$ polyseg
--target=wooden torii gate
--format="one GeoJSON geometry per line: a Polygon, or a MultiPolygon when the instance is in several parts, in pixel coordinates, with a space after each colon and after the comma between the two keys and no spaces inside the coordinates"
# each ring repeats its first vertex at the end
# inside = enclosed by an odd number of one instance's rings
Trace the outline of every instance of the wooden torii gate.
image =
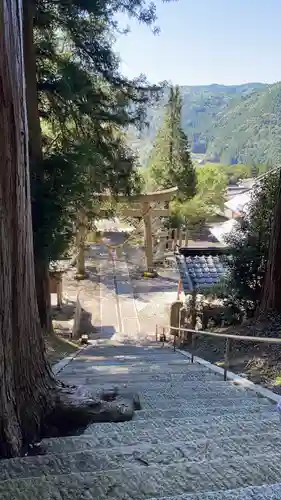
{"type": "MultiPolygon", "coordinates": [[[[169,189],[141,194],[139,195],[134,195],[130,197],[126,197],[122,196],[118,198],[118,201],[129,203],[130,207],[122,209],[122,215],[129,217],[143,218],[144,222],[144,231],[146,262],[147,271],[153,271],[153,245],[152,222],[153,217],[170,217],[170,208],[156,208],[151,205],[154,203],[164,202],[169,203],[178,191],[177,186],[169,189]]],[[[113,197],[109,194],[102,194],[101,198],[105,200],[109,200],[113,197]]]]}

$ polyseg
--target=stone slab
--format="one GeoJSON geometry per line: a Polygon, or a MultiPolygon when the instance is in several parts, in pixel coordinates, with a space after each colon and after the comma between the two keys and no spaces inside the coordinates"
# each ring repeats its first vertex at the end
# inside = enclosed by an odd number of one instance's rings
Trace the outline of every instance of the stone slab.
{"type": "MultiPolygon", "coordinates": [[[[117,373],[125,367],[132,373],[143,373],[147,374],[162,371],[165,373],[171,372],[175,374],[177,373],[181,373],[184,375],[190,373],[196,373],[201,374],[206,376],[211,375],[207,372],[199,370],[195,368],[190,369],[189,364],[169,363],[157,363],[141,361],[129,362],[120,360],[111,359],[103,361],[105,362],[101,363],[92,363],[92,370],[98,371],[102,373],[106,374],[108,365],[113,369],[115,368],[117,373]]],[[[72,367],[73,371],[75,370],[88,370],[85,362],[78,358],[73,363],[72,367]],[[84,369],[82,368],[84,363],[84,369]]],[[[91,357],[89,355],[88,362],[91,362],[91,357]]],[[[89,354],[85,351],[84,355],[86,356],[89,354]]]]}
{"type": "Polygon", "coordinates": [[[246,399],[243,404],[240,403],[239,407],[228,406],[222,405],[223,406],[204,407],[197,405],[194,407],[189,406],[188,409],[184,408],[171,408],[164,410],[157,409],[155,410],[143,410],[135,412],[134,420],[150,420],[161,419],[180,418],[184,417],[189,418],[200,418],[208,415],[212,416],[237,415],[240,413],[247,413],[250,415],[255,414],[259,415],[269,411],[277,417],[277,412],[275,407],[264,405],[258,406],[249,404],[246,399]]]}
{"type": "MultiPolygon", "coordinates": [[[[189,401],[206,400],[214,399],[220,402],[222,398],[228,402],[229,399],[239,398],[240,399],[245,397],[253,400],[258,401],[256,394],[250,391],[248,395],[247,390],[239,389],[232,389],[229,387],[216,388],[208,389],[208,387],[192,387],[189,383],[188,386],[171,387],[167,389],[163,388],[162,391],[158,389],[152,390],[153,389],[147,390],[146,387],[138,385],[133,385],[129,384],[118,385],[108,384],[104,386],[101,386],[97,384],[90,384],[86,385],[87,390],[98,397],[103,393],[118,389],[118,394],[125,398],[127,397],[131,398],[132,394],[138,394],[140,400],[144,402],[145,405],[158,401],[184,400],[185,402],[189,401]]],[[[261,399],[263,402],[268,400],[261,399]]]]}
{"type": "Polygon", "coordinates": [[[156,409],[163,410],[172,408],[176,409],[180,408],[184,411],[190,409],[196,409],[205,408],[207,413],[210,408],[224,406],[232,407],[234,412],[236,408],[247,404],[248,407],[257,407],[262,405],[267,407],[271,407],[272,403],[265,399],[261,399],[253,397],[247,398],[237,395],[237,397],[221,397],[213,398],[211,394],[210,397],[200,398],[200,396],[196,398],[191,396],[189,399],[185,398],[174,398],[172,401],[168,398],[163,398],[155,396],[155,398],[151,397],[141,398],[142,410],[156,409]]]}
{"type": "Polygon", "coordinates": [[[267,420],[239,420],[231,419],[223,421],[222,420],[196,425],[196,420],[188,426],[186,425],[176,425],[163,422],[158,422],[158,426],[134,426],[121,428],[117,425],[115,430],[105,428],[103,433],[93,424],[87,428],[82,436],[50,439],[45,441],[50,452],[70,452],[92,448],[111,448],[121,446],[133,446],[146,443],[158,444],[178,441],[185,442],[189,442],[204,438],[205,439],[218,439],[224,437],[241,434],[266,433],[271,432],[277,434],[281,432],[279,421],[270,418],[267,420]]]}
{"type": "Polygon", "coordinates": [[[164,497],[158,498],[151,498],[147,500],[280,500],[281,496],[281,483],[276,483],[276,484],[260,486],[261,487],[253,487],[239,488],[234,490],[224,491],[219,491],[207,492],[195,494],[185,494],[177,496],[164,497]]]}
{"type": "Polygon", "coordinates": [[[177,428],[185,427],[190,429],[197,428],[203,428],[204,425],[209,428],[216,425],[226,427],[235,425],[236,422],[242,422],[251,428],[250,432],[255,432],[259,427],[261,421],[271,422],[272,428],[275,431],[281,430],[279,419],[277,412],[267,409],[256,411],[244,410],[230,413],[224,413],[220,415],[216,415],[209,413],[192,417],[185,416],[180,410],[175,418],[172,415],[171,410],[163,411],[164,417],[160,418],[151,419],[150,422],[138,417],[140,413],[144,414],[147,412],[136,412],[134,419],[126,422],[112,423],[95,423],[95,433],[97,436],[116,431],[123,432],[127,430],[132,430],[136,431],[145,430],[149,426],[150,429],[162,429],[164,425],[177,428]]]}
{"type": "Polygon", "coordinates": [[[95,473],[81,473],[15,480],[15,479],[0,482],[0,500],[27,500],[40,498],[40,500],[80,500],[84,499],[107,500],[111,497],[115,500],[145,500],[152,497],[174,496],[186,493],[196,493],[215,490],[229,490],[249,486],[261,486],[266,482],[270,484],[279,483],[281,475],[281,453],[272,453],[265,455],[256,455],[243,458],[239,457],[227,460],[217,460],[206,462],[186,462],[169,465],[137,466],[121,467],[117,470],[112,470],[95,473]]]}
{"type": "Polygon", "coordinates": [[[0,481],[14,478],[14,479],[55,475],[62,475],[72,473],[79,473],[104,471],[117,469],[121,467],[127,467],[134,464],[140,467],[145,467],[153,465],[167,465],[186,462],[199,462],[212,461],[218,459],[227,461],[232,458],[244,457],[277,452],[281,446],[281,433],[270,433],[260,434],[258,440],[256,434],[249,434],[213,440],[201,439],[187,442],[177,441],[171,443],[151,444],[138,444],[130,447],[122,446],[100,450],[92,449],[81,451],[76,451],[71,453],[49,454],[41,456],[7,460],[2,462],[0,470],[0,481]]]}
{"type": "Polygon", "coordinates": [[[82,373],[78,374],[73,370],[65,368],[68,371],[63,371],[60,375],[60,380],[69,381],[69,383],[84,384],[88,384],[95,383],[102,380],[105,383],[121,384],[130,382],[145,381],[149,384],[153,383],[154,381],[167,382],[180,381],[183,385],[185,381],[200,381],[221,380],[216,375],[201,373],[193,373],[191,372],[183,374],[170,372],[157,373],[153,372],[147,373],[143,372],[139,373],[132,372],[127,370],[126,367],[119,367],[119,370],[110,370],[108,369],[106,374],[98,370],[96,371],[95,376],[88,376],[82,373]]]}
{"type": "Polygon", "coordinates": [[[117,387],[122,393],[126,391],[142,394],[146,394],[147,396],[156,394],[160,397],[181,397],[189,395],[194,395],[197,397],[205,397],[209,395],[214,397],[231,395],[242,395],[246,397],[256,397],[256,394],[249,388],[241,387],[221,381],[213,381],[212,383],[197,381],[187,381],[183,384],[181,383],[181,379],[170,383],[156,382],[152,384],[147,384],[147,381],[141,383],[137,380],[133,382],[129,381],[125,384],[102,383],[98,379],[95,384],[93,382],[91,385],[92,390],[99,394],[103,391],[110,390],[117,387]]]}

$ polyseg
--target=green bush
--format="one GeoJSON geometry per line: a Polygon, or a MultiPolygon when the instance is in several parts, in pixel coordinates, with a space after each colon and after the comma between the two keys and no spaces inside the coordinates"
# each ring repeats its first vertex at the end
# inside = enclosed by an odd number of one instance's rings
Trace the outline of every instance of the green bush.
{"type": "Polygon", "coordinates": [[[269,247],[270,235],[274,209],[277,197],[279,173],[272,173],[267,176],[253,189],[251,201],[248,206],[247,213],[240,220],[241,224],[237,229],[232,232],[227,241],[230,247],[231,253],[231,259],[227,259],[227,265],[229,269],[228,286],[228,295],[232,301],[244,306],[248,316],[254,312],[259,303],[265,274],[269,247]]]}

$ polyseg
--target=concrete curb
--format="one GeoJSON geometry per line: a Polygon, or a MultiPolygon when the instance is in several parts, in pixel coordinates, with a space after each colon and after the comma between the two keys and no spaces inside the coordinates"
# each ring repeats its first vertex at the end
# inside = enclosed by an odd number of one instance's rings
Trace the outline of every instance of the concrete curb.
{"type": "Polygon", "coordinates": [[[72,356],[68,356],[62,359],[53,366],[52,365],[52,370],[54,374],[54,375],[58,375],[70,362],[74,359],[84,350],[88,347],[89,347],[89,345],[85,345],[76,351],[72,356]]]}
{"type": "MultiPolygon", "coordinates": [[[[268,399],[273,402],[279,403],[281,396],[276,394],[272,391],[254,383],[253,382],[234,373],[228,370],[227,375],[227,379],[232,381],[236,384],[252,390],[258,394],[268,399]]],[[[215,372],[223,376],[224,372],[223,368],[217,366],[207,361],[200,357],[194,356],[194,362],[198,363],[215,372]]],[[[177,349],[176,348],[176,352],[190,359],[191,359],[191,353],[177,349]]],[[[172,348],[174,346],[169,346],[172,348]]]]}

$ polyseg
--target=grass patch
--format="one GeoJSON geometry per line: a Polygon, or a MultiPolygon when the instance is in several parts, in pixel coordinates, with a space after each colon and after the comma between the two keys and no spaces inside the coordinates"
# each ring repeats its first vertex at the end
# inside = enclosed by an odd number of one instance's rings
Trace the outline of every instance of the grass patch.
{"type": "Polygon", "coordinates": [[[80,347],[79,343],[73,340],[63,338],[54,333],[47,338],[46,343],[46,351],[47,357],[51,365],[56,363],[65,357],[74,354],[80,347]]]}
{"type": "Polygon", "coordinates": [[[273,385],[276,386],[281,386],[281,374],[280,374],[275,378],[274,383],[273,385]]]}

